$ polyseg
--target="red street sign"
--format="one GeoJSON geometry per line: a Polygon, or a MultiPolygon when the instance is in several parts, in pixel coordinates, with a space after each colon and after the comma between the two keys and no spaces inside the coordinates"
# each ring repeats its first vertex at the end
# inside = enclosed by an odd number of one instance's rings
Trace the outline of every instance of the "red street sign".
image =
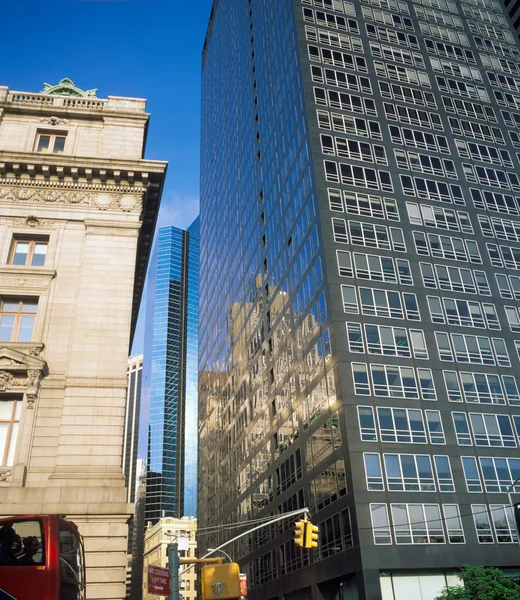
{"type": "Polygon", "coordinates": [[[170,582],[169,569],[153,565],[148,565],[148,593],[165,596],[170,596],[170,582]]]}

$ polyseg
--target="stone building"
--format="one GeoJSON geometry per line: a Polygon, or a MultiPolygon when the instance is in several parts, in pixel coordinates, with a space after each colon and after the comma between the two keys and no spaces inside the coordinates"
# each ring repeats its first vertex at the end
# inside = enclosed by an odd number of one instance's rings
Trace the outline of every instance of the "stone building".
{"type": "MultiPolygon", "coordinates": [[[[196,537],[197,533],[197,518],[186,516],[179,519],[171,517],[163,517],[155,524],[149,522],[145,533],[144,554],[143,590],[142,600],[160,600],[158,595],[148,593],[147,569],[151,565],[168,568],[168,555],[167,548],[169,543],[177,542],[179,550],[179,558],[195,558],[197,547],[196,537]]],[[[180,566],[179,574],[185,571],[179,579],[179,590],[183,600],[196,600],[197,596],[196,586],[197,578],[197,567],[192,567],[180,566]]]]}
{"type": "Polygon", "coordinates": [[[87,586],[89,599],[122,599],[125,594],[125,572],[127,543],[127,522],[133,511],[127,500],[122,461],[127,359],[136,319],[167,164],[143,159],[148,119],[145,100],[119,97],[95,98],[95,90],[82,92],[67,79],[54,86],[46,85],[43,93],[14,92],[0,86],[0,514],[61,513],[75,521],[86,540],[87,586]]]}

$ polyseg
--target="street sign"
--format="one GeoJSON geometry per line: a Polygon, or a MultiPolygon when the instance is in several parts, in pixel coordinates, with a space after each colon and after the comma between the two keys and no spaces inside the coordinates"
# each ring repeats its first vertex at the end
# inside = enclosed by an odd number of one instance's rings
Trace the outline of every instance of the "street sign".
{"type": "Polygon", "coordinates": [[[178,546],[178,550],[181,551],[188,551],[189,549],[189,537],[180,536],[176,538],[176,542],[178,546]]]}
{"type": "Polygon", "coordinates": [[[239,578],[240,576],[240,589],[241,597],[245,598],[246,597],[248,596],[247,581],[247,574],[243,573],[240,573],[239,578]]]}
{"type": "Polygon", "coordinates": [[[169,569],[153,565],[149,565],[147,570],[148,578],[148,593],[165,596],[170,596],[170,580],[169,569]]]}

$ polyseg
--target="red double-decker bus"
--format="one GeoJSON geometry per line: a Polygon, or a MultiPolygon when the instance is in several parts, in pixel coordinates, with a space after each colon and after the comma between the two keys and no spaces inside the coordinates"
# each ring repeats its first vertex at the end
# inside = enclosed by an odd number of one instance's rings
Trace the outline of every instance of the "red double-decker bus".
{"type": "Polygon", "coordinates": [[[24,515],[0,519],[0,598],[13,598],[17,600],[85,600],[85,572],[83,540],[75,524],[58,515],[24,515]]]}

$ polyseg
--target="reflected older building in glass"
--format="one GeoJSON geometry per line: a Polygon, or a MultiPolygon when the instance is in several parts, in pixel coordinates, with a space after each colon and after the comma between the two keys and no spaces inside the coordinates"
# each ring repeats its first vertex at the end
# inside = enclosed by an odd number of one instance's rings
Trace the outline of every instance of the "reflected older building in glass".
{"type": "Polygon", "coordinates": [[[198,217],[186,231],[173,227],[159,229],[157,241],[149,271],[143,378],[143,415],[141,422],[140,456],[147,457],[145,521],[155,523],[162,517],[196,516],[197,501],[198,324],[198,286],[199,224],[198,217]]]}
{"type": "MultiPolygon", "coordinates": [[[[320,547],[308,552],[293,545],[292,520],[263,529],[237,543],[233,555],[249,575],[250,599],[301,598],[392,600],[434,598],[463,562],[510,567],[517,566],[517,536],[506,492],[520,474],[520,397],[517,378],[520,348],[520,131],[520,48],[505,8],[498,0],[248,0],[215,0],[203,53],[201,191],[200,484],[199,527],[259,519],[307,506],[320,530],[320,547]]],[[[208,535],[207,545],[213,547],[232,536],[227,532],[208,535]]]]}

